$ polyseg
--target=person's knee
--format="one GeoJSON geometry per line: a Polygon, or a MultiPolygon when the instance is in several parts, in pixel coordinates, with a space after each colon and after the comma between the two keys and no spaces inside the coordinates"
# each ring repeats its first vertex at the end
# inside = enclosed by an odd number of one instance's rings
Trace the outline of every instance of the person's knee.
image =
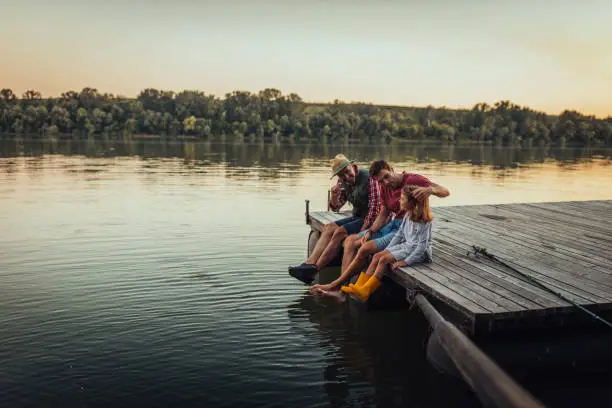
{"type": "Polygon", "coordinates": [[[346,239],[346,243],[344,244],[351,246],[355,246],[360,241],[360,237],[356,234],[352,234],[354,235],[349,235],[346,239]]]}
{"type": "Polygon", "coordinates": [[[345,253],[351,253],[357,249],[357,246],[355,242],[347,238],[344,243],[344,249],[345,253]]]}
{"type": "Polygon", "coordinates": [[[325,224],[323,228],[323,232],[326,233],[333,234],[338,228],[337,224],[334,223],[334,222],[330,222],[332,223],[325,224]]]}
{"type": "Polygon", "coordinates": [[[336,229],[335,230],[333,233],[333,238],[339,240],[345,240],[343,239],[347,238],[348,234],[345,228],[341,226],[336,229]]]}
{"type": "Polygon", "coordinates": [[[387,264],[395,261],[395,258],[391,254],[387,252],[383,253],[381,252],[380,258],[380,262],[387,264]]]}
{"type": "Polygon", "coordinates": [[[375,244],[371,241],[361,246],[359,249],[358,253],[360,257],[367,257],[377,252],[377,248],[375,244]]]}

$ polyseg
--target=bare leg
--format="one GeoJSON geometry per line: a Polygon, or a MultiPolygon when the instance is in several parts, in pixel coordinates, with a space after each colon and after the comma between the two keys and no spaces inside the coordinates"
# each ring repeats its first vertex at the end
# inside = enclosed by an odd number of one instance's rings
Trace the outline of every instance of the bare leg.
{"type": "Polygon", "coordinates": [[[356,256],[346,270],[342,271],[340,277],[327,285],[323,285],[320,287],[313,287],[313,289],[336,290],[355,273],[363,269],[368,261],[368,257],[378,251],[376,244],[372,241],[368,241],[367,243],[361,246],[356,256]]]}
{"type": "Polygon", "coordinates": [[[328,245],[335,231],[339,227],[333,222],[325,225],[322,232],[321,236],[317,242],[312,252],[308,258],[305,263],[314,265],[318,260],[320,256],[328,245]]]}
{"type": "Polygon", "coordinates": [[[388,265],[396,261],[392,254],[385,250],[385,251],[378,253],[379,257],[377,266],[374,272],[374,277],[380,281],[382,278],[388,265]]]}
{"type": "Polygon", "coordinates": [[[368,260],[369,256],[375,254],[378,250],[375,243],[372,241],[368,241],[360,247],[354,259],[343,273],[347,278],[358,272],[364,268],[368,260]]]}
{"type": "Polygon", "coordinates": [[[337,256],[342,242],[348,235],[344,227],[337,227],[334,232],[329,243],[315,264],[318,271],[319,270],[326,266],[337,256]]]}
{"type": "Polygon", "coordinates": [[[366,275],[370,275],[370,276],[374,275],[375,271],[376,271],[380,261],[381,261],[381,256],[385,251],[383,252],[379,252],[374,255],[372,260],[366,272],[366,275]]]}
{"type": "Polygon", "coordinates": [[[344,245],[344,251],[342,260],[342,264],[341,271],[345,271],[348,267],[354,258],[358,249],[360,248],[361,244],[361,237],[357,234],[353,234],[346,238],[344,245]]]}

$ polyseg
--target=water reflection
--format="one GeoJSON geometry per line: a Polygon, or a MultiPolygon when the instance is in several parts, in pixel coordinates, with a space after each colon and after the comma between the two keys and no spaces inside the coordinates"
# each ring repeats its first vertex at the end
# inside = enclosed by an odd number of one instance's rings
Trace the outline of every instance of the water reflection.
{"type": "Polygon", "coordinates": [[[46,139],[26,141],[11,140],[0,141],[0,175],[8,182],[17,181],[16,172],[23,171],[31,179],[40,181],[41,176],[55,176],[62,172],[72,181],[83,180],[92,185],[138,175],[140,183],[152,188],[159,183],[173,183],[179,179],[189,187],[207,187],[219,191],[227,183],[250,191],[293,191],[295,200],[311,199],[311,209],[325,209],[326,191],[331,183],[327,169],[330,157],[341,151],[364,165],[375,159],[384,158],[400,169],[418,172],[451,189],[451,198],[436,201],[434,205],[480,204],[598,199],[610,199],[608,184],[612,178],[611,149],[571,148],[566,149],[497,147],[492,145],[391,144],[383,145],[331,145],[309,144],[280,145],[272,143],[228,143],[130,140],[126,141],[46,139]]]}
{"type": "Polygon", "coordinates": [[[0,270],[4,290],[0,305],[6,313],[0,351],[7,350],[6,369],[17,368],[19,375],[0,373],[0,379],[9,377],[13,383],[0,385],[0,397],[10,396],[34,406],[41,395],[51,394],[59,406],[73,400],[72,375],[66,374],[65,360],[51,360],[42,373],[30,355],[58,355],[79,360],[83,368],[79,375],[99,376],[83,396],[85,406],[101,398],[106,406],[125,399],[132,384],[146,388],[146,395],[159,403],[210,396],[215,407],[223,397],[230,407],[245,399],[256,405],[317,406],[323,400],[334,406],[468,406],[469,398],[460,392],[456,397],[425,361],[423,350],[427,330],[420,314],[407,311],[364,314],[332,301],[304,296],[301,288],[286,272],[286,266],[304,258],[308,228],[304,223],[304,198],[312,199],[311,209],[324,209],[329,183],[328,159],[339,150],[363,163],[383,156],[402,169],[415,169],[452,188],[451,198],[436,200],[435,205],[534,200],[612,198],[609,152],[580,149],[500,149],[493,146],[379,145],[343,146],[257,144],[87,140],[81,141],[47,139],[39,141],[0,141],[0,222],[0,270]],[[102,354],[88,346],[102,337],[109,340],[102,354]],[[113,322],[129,319],[133,337],[113,322]]]}
{"type": "MultiPolygon", "coordinates": [[[[223,163],[230,167],[250,167],[282,170],[289,164],[296,167],[328,161],[330,157],[340,151],[346,155],[362,162],[367,162],[380,158],[385,158],[391,162],[413,161],[417,163],[440,163],[471,164],[475,166],[491,166],[496,170],[512,169],[555,160],[559,166],[570,167],[582,163],[589,163],[597,160],[606,165],[610,164],[611,149],[601,148],[560,148],[544,147],[532,148],[500,147],[492,145],[418,144],[399,143],[368,145],[334,145],[312,144],[280,145],[269,143],[227,143],[131,140],[127,141],[94,140],[78,141],[70,140],[46,139],[29,141],[7,140],[0,142],[0,156],[5,158],[22,156],[37,157],[47,154],[80,155],[87,157],[111,157],[138,156],[143,159],[154,158],[180,158],[187,164],[194,168],[211,164],[223,163]]],[[[279,174],[269,173],[262,177],[275,177],[279,174]]]]}
{"type": "Polygon", "coordinates": [[[296,326],[307,319],[318,332],[316,337],[305,333],[306,341],[311,342],[316,338],[321,348],[326,350],[327,363],[324,370],[325,390],[330,406],[338,407],[362,405],[386,407],[431,406],[433,401],[437,407],[476,407],[481,405],[464,385],[452,378],[439,375],[426,360],[425,349],[429,329],[421,313],[416,309],[408,311],[380,311],[369,313],[357,308],[349,302],[340,305],[331,299],[305,295],[287,308],[289,317],[296,326]],[[446,392],[440,392],[441,386],[446,392]]]}

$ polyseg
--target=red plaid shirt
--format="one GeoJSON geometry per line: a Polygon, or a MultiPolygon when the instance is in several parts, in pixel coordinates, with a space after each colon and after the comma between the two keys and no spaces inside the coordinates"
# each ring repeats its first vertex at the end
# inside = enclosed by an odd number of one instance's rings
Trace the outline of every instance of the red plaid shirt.
{"type": "MultiPolygon", "coordinates": [[[[364,229],[370,227],[375,220],[379,213],[381,205],[381,187],[375,177],[369,177],[368,184],[368,212],[364,220],[364,229]]],[[[338,211],[347,201],[346,193],[339,180],[334,187],[340,191],[336,194],[332,194],[329,204],[330,208],[334,211],[338,211]]]]}

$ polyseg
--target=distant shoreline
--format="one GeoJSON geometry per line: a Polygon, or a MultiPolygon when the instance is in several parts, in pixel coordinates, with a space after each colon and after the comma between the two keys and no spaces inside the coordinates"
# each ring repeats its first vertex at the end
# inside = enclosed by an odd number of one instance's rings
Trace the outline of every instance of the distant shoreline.
{"type": "MultiPolygon", "coordinates": [[[[313,139],[309,140],[301,140],[293,143],[277,142],[270,139],[249,140],[245,139],[237,140],[232,136],[220,136],[203,139],[196,136],[182,135],[175,137],[169,137],[160,135],[142,134],[137,134],[127,137],[110,137],[102,135],[94,135],[84,138],[76,137],[71,134],[37,135],[25,135],[0,133],[0,142],[46,143],[51,142],[68,142],[85,143],[92,142],[97,143],[101,142],[108,143],[136,142],[165,143],[171,144],[178,143],[204,143],[216,145],[233,144],[243,145],[274,144],[283,147],[317,145],[318,141],[313,139]]],[[[511,145],[498,144],[492,141],[458,140],[450,142],[429,139],[413,140],[392,139],[390,142],[372,141],[364,143],[357,141],[351,141],[347,144],[340,141],[327,142],[330,147],[377,146],[383,145],[394,146],[442,146],[475,147],[479,146],[488,147],[520,149],[546,149],[551,148],[556,149],[597,148],[612,149],[612,145],[598,144],[589,146],[585,145],[567,144],[563,146],[553,144],[528,146],[519,144],[511,145]]]]}
{"type": "Polygon", "coordinates": [[[481,102],[470,109],[386,106],[336,101],[329,103],[306,103],[296,94],[283,95],[278,89],[265,89],[257,93],[235,91],[220,98],[197,91],[174,92],[147,88],[135,98],[126,98],[100,92],[92,88],[85,88],[79,92],[69,91],[56,98],[43,98],[38,91],[28,90],[19,98],[9,89],[0,89],[0,133],[5,138],[18,138],[27,135],[37,135],[41,137],[146,140],[159,139],[186,140],[212,140],[226,137],[241,142],[271,141],[275,143],[340,143],[344,144],[363,143],[420,142],[429,141],[436,143],[487,143],[506,146],[612,146],[612,117],[601,119],[574,111],[565,111],[555,116],[503,101],[490,105],[481,102]]]}

